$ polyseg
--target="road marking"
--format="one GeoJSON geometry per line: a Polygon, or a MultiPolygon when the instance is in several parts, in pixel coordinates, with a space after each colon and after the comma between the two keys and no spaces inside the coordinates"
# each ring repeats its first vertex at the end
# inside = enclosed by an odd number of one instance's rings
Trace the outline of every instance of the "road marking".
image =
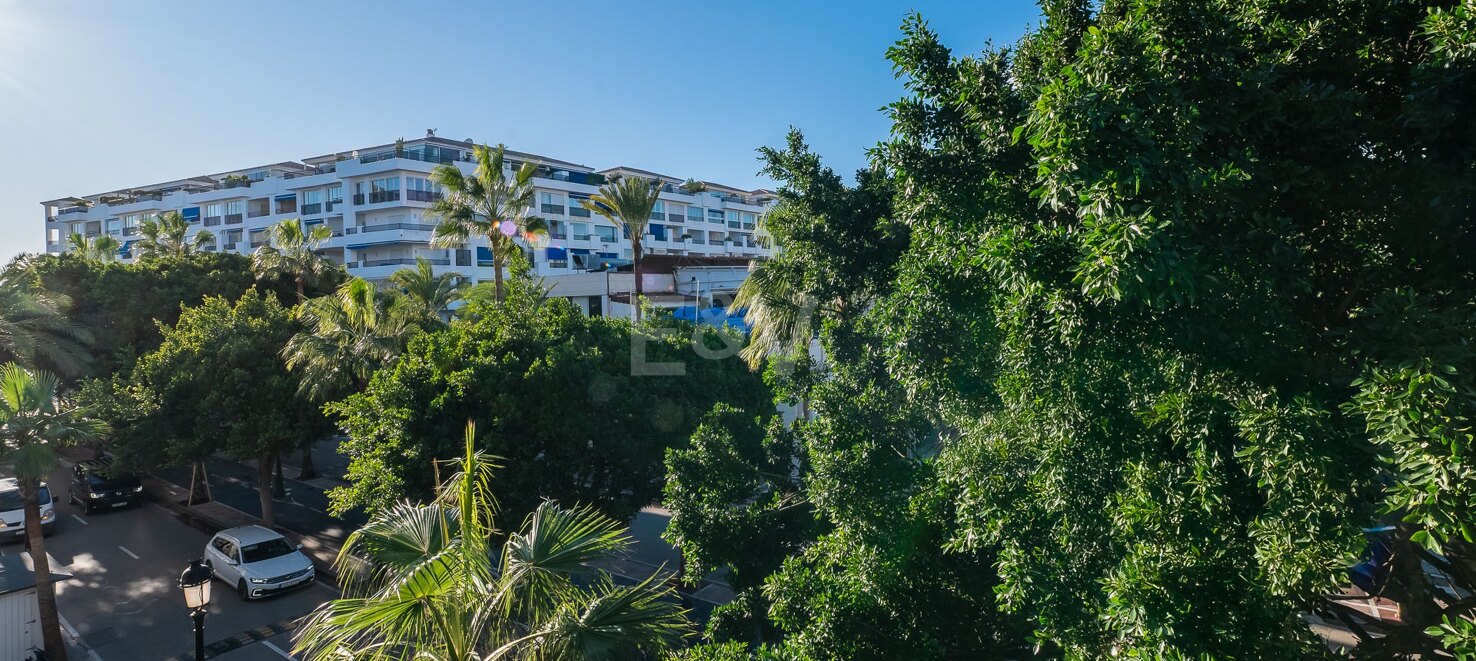
{"type": "Polygon", "coordinates": [[[67,619],[58,612],[57,616],[61,625],[73,642],[86,650],[87,656],[90,661],[102,661],[101,657],[88,645],[81,639],[80,635],[67,619]]]}
{"type": "Polygon", "coordinates": [[[75,514],[69,515],[75,520],[83,525],[89,525],[87,521],[81,517],[75,514]]]}
{"type": "Polygon", "coordinates": [[[135,560],[139,560],[139,556],[138,556],[124,546],[119,545],[118,548],[126,554],[135,560]]]}
{"type": "Polygon", "coordinates": [[[296,661],[296,658],[292,656],[275,645],[268,640],[262,640],[262,644],[282,657],[296,661]]]}

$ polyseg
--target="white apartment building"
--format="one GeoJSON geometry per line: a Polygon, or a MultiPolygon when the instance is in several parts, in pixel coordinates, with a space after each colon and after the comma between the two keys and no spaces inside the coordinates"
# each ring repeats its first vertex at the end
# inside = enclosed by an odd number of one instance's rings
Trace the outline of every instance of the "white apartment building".
{"type": "MultiPolygon", "coordinates": [[[[69,234],[110,235],[121,241],[120,258],[130,259],[141,221],[157,214],[177,210],[195,230],[210,230],[216,242],[205,249],[248,254],[266,243],[266,228],[284,219],[298,218],[307,225],[326,224],[334,234],[321,253],[344,265],[350,274],[379,282],[423,256],[440,272],[457,272],[473,282],[492,279],[491,254],[481,237],[460,248],[433,248],[429,241],[437,220],[428,209],[442,193],[428,175],[440,163],[453,163],[467,173],[475,169],[471,142],[428,137],[91,195],[44,201],[47,252],[67,252],[69,234]]],[[[666,256],[664,273],[643,274],[643,289],[670,304],[683,297],[707,299],[736,287],[751,260],[767,258],[773,248],[757,222],[775,200],[772,190],[747,191],[704,181],[706,190],[688,192],[682,188],[683,179],[623,166],[599,170],[570,162],[509,150],[505,157],[509,169],[530,161],[538,165],[533,213],[548,220],[551,235],[545,246],[526,246],[526,253],[553,295],[570,298],[591,314],[619,314],[632,283],[630,272],[617,273],[632,255],[621,229],[580,205],[608,178],[633,175],[661,181],[662,192],[643,241],[646,255],[666,256]]]]}

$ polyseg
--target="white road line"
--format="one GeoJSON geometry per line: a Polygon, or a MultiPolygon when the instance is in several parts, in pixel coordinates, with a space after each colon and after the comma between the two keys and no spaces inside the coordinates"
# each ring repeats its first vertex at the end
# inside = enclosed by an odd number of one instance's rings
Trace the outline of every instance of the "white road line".
{"type": "Polygon", "coordinates": [[[71,514],[70,516],[79,523],[83,525],[89,525],[87,521],[81,517],[75,514],[71,514]]]}
{"type": "Polygon", "coordinates": [[[275,645],[268,640],[261,640],[262,644],[282,657],[296,661],[295,657],[292,656],[275,645]]]}
{"type": "Polygon", "coordinates": [[[135,560],[139,560],[139,556],[138,556],[124,546],[119,545],[118,548],[126,554],[135,560]]]}

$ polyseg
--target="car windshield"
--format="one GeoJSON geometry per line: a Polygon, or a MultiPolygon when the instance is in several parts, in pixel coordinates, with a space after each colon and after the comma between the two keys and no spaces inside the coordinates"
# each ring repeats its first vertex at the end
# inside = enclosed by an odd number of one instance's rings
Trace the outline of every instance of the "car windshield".
{"type": "Polygon", "coordinates": [[[252,563],[282,556],[293,552],[294,550],[284,539],[280,538],[242,547],[242,563],[252,563]]]}
{"type": "MultiPolygon", "coordinates": [[[[0,511],[17,511],[22,510],[24,506],[20,491],[16,489],[0,492],[0,511]]],[[[39,504],[44,505],[51,503],[51,498],[48,486],[41,486],[39,492],[39,504]]]]}
{"type": "Polygon", "coordinates": [[[121,475],[114,477],[110,477],[90,472],[86,476],[89,487],[94,490],[105,490],[131,488],[138,485],[139,481],[136,477],[129,475],[121,475]]]}

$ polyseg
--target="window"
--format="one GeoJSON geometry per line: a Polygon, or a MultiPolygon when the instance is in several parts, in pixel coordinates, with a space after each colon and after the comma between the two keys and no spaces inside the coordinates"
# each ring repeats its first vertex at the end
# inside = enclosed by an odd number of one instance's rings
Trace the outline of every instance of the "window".
{"type": "Polygon", "coordinates": [[[280,214],[297,212],[297,196],[288,196],[286,197],[279,197],[276,201],[276,213],[280,214]]]}
{"type": "Polygon", "coordinates": [[[588,240],[590,237],[590,227],[588,223],[575,222],[570,224],[572,229],[573,239],[578,240],[588,240]]]}
{"type": "Polygon", "coordinates": [[[343,191],[341,185],[335,185],[326,189],[326,201],[329,205],[343,202],[343,191]]]}
{"type": "Polygon", "coordinates": [[[727,224],[729,228],[739,228],[740,226],[739,212],[731,210],[727,210],[726,213],[727,224]]]}
{"type": "Polygon", "coordinates": [[[415,177],[407,177],[406,181],[407,193],[407,199],[412,200],[426,202],[432,202],[441,197],[441,186],[425,178],[415,177]]]}
{"type": "Polygon", "coordinates": [[[223,213],[223,205],[220,203],[212,203],[206,205],[204,217],[209,218],[219,218],[223,213]]]}
{"type": "Polygon", "coordinates": [[[60,242],[60,228],[54,227],[48,229],[48,243],[55,244],[60,242]]]}
{"type": "Polygon", "coordinates": [[[748,229],[754,229],[756,226],[756,218],[755,214],[748,212],[744,212],[742,215],[743,228],[748,229]]]}
{"type": "Polygon", "coordinates": [[[699,207],[691,206],[686,208],[687,220],[691,222],[697,222],[702,220],[703,216],[703,209],[699,207]]]}
{"type": "Polygon", "coordinates": [[[399,191],[400,182],[399,177],[388,177],[376,179],[370,181],[370,190],[369,203],[375,203],[400,200],[399,191]]]}
{"type": "Polygon", "coordinates": [[[548,223],[550,237],[556,239],[563,239],[567,238],[565,230],[565,222],[558,220],[550,220],[548,223]]]}
{"type": "Polygon", "coordinates": [[[576,217],[587,218],[591,217],[591,211],[582,205],[581,201],[586,201],[590,198],[586,195],[571,193],[569,195],[569,202],[568,215],[576,217]]]}
{"type": "Polygon", "coordinates": [[[565,200],[562,194],[546,192],[540,193],[540,212],[548,214],[564,214],[565,209],[564,204],[565,200]]]}
{"type": "Polygon", "coordinates": [[[684,205],[673,203],[668,205],[667,210],[667,219],[672,222],[683,222],[685,215],[685,209],[684,205]]]}
{"type": "Polygon", "coordinates": [[[724,218],[723,211],[719,209],[708,209],[707,214],[709,222],[718,223],[720,224],[724,222],[724,218]]]}
{"type": "Polygon", "coordinates": [[[122,236],[133,236],[137,234],[140,221],[140,215],[134,215],[122,216],[122,236]]]}
{"type": "Polygon", "coordinates": [[[664,205],[663,201],[657,200],[653,205],[650,217],[651,220],[664,220],[664,205]]]}
{"type": "Polygon", "coordinates": [[[612,243],[616,241],[616,228],[609,226],[596,226],[596,230],[599,240],[603,242],[612,243]]]}
{"type": "Polygon", "coordinates": [[[226,203],[224,209],[226,223],[241,223],[245,209],[245,202],[241,200],[231,201],[226,203]]]}

